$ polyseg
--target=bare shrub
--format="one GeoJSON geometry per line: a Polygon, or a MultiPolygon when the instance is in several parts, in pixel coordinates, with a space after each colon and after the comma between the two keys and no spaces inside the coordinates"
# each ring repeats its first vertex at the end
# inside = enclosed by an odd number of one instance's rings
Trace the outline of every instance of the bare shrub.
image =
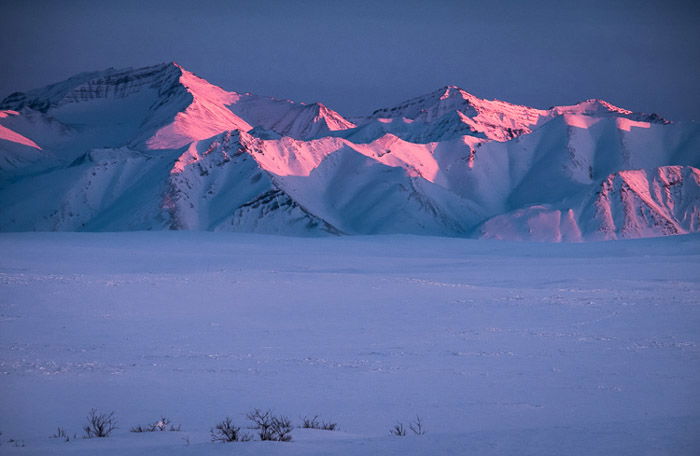
{"type": "Polygon", "coordinates": [[[66,442],[70,442],[70,437],[63,427],[58,427],[56,433],[50,436],[50,438],[58,439],[62,439],[66,442]]]}
{"type": "Polygon", "coordinates": [[[151,424],[144,426],[138,425],[130,428],[130,432],[138,433],[145,432],[175,431],[181,431],[181,425],[176,426],[172,424],[171,420],[164,416],[163,415],[160,419],[151,424]]]}
{"type": "Polygon", "coordinates": [[[420,417],[416,415],[416,420],[412,422],[409,424],[409,428],[414,434],[419,435],[424,435],[426,432],[422,421],[420,417]]]}
{"type": "Polygon", "coordinates": [[[223,421],[219,422],[214,428],[210,430],[211,440],[215,442],[233,442],[239,440],[240,427],[235,426],[232,421],[231,417],[226,417],[223,421]]]}
{"type": "Polygon", "coordinates": [[[13,447],[17,447],[18,448],[27,446],[23,440],[9,439],[7,442],[12,444],[13,447]]]}
{"type": "Polygon", "coordinates": [[[240,433],[240,428],[234,425],[230,417],[226,417],[224,420],[217,424],[214,428],[210,430],[211,438],[212,442],[225,442],[248,441],[252,439],[249,435],[240,433]]]}
{"type": "Polygon", "coordinates": [[[282,441],[291,441],[292,439],[291,433],[293,429],[293,426],[288,418],[284,416],[278,417],[273,417],[272,428],[272,432],[273,440],[282,441]]]}
{"type": "Polygon", "coordinates": [[[264,411],[264,412],[259,409],[255,409],[246,415],[247,419],[251,421],[254,425],[249,428],[258,430],[258,437],[262,440],[273,440],[271,431],[272,423],[272,415],[270,410],[264,411]]]}
{"type": "Polygon", "coordinates": [[[313,418],[304,417],[302,421],[302,428],[313,429],[327,430],[332,431],[337,429],[337,423],[331,422],[320,421],[318,415],[315,415],[313,418]]]}
{"type": "Polygon", "coordinates": [[[302,428],[311,429],[319,429],[320,427],[320,423],[318,419],[318,415],[317,415],[312,418],[309,418],[305,416],[302,420],[302,428]]]}
{"type": "Polygon", "coordinates": [[[286,416],[274,416],[270,410],[263,411],[259,409],[255,409],[245,416],[254,424],[249,429],[256,429],[259,439],[265,441],[290,441],[292,438],[290,434],[293,429],[291,422],[286,416]]]}
{"type": "Polygon", "coordinates": [[[404,436],[406,435],[406,431],[403,424],[400,422],[396,424],[390,429],[390,435],[399,436],[404,436]]]}
{"type": "Polygon", "coordinates": [[[87,417],[88,423],[83,429],[85,433],[85,438],[91,438],[95,437],[100,438],[109,437],[112,432],[116,429],[117,420],[114,416],[114,412],[99,414],[96,409],[92,409],[87,417]]]}

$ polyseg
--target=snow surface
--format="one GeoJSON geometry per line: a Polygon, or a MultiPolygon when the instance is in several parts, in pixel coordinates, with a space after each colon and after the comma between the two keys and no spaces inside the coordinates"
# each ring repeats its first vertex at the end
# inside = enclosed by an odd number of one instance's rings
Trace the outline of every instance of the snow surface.
{"type": "Polygon", "coordinates": [[[0,329],[1,455],[202,455],[207,454],[338,455],[697,455],[700,451],[700,276],[700,237],[696,235],[582,244],[547,244],[405,236],[298,238],[229,233],[184,232],[132,233],[0,233],[0,329]],[[338,432],[294,429],[292,442],[209,443],[208,429],[227,415],[245,427],[244,413],[255,407],[270,408],[298,423],[301,416],[318,414],[339,424],[338,432]],[[120,426],[111,438],[67,441],[47,438],[60,426],[78,435],[86,414],[92,408],[115,412],[120,426]],[[155,422],[164,414],[183,427],[181,432],[131,434],[128,427],[155,422]],[[398,421],[408,422],[420,414],[429,432],[423,436],[391,437],[387,430],[398,421]],[[21,440],[25,447],[14,447],[10,439],[21,440]]]}

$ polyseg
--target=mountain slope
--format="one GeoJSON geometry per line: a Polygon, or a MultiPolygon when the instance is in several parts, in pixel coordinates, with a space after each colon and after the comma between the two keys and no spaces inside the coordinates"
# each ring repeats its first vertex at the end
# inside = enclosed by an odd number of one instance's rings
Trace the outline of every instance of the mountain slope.
{"type": "Polygon", "coordinates": [[[589,100],[573,105],[539,109],[479,98],[453,85],[352,121],[319,103],[307,104],[224,90],[171,62],[144,68],[85,73],[45,88],[9,95],[0,105],[0,230],[224,230],[306,235],[400,233],[555,241],[573,241],[666,235],[698,231],[700,225],[697,186],[700,163],[700,125],[693,123],[674,123],[653,114],[634,113],[601,100],[589,100]]]}
{"type": "Polygon", "coordinates": [[[14,93],[0,102],[0,109],[17,111],[21,115],[32,116],[37,111],[79,132],[80,140],[67,144],[68,148],[85,152],[92,147],[117,147],[128,146],[141,149],[177,149],[226,131],[235,129],[247,131],[258,125],[281,135],[289,135],[304,139],[331,131],[355,126],[337,113],[320,104],[306,105],[283,100],[225,91],[172,62],[139,69],[110,70],[82,74],[57,84],[23,93],[14,93]]]}
{"type": "Polygon", "coordinates": [[[590,218],[584,212],[584,218],[588,223],[587,230],[602,239],[633,238],[679,234],[697,231],[700,220],[700,170],[692,167],[669,166],[648,170],[628,170],[612,174],[605,179],[592,202],[586,206],[587,213],[594,212],[590,218]]]}
{"type": "Polygon", "coordinates": [[[498,141],[506,141],[523,134],[531,132],[549,112],[496,100],[487,100],[481,99],[455,86],[447,86],[426,95],[405,101],[397,106],[375,110],[369,117],[355,119],[359,125],[383,119],[398,120],[406,124],[427,124],[436,126],[431,141],[445,138],[440,131],[453,130],[458,133],[462,131],[479,136],[498,141]]]}

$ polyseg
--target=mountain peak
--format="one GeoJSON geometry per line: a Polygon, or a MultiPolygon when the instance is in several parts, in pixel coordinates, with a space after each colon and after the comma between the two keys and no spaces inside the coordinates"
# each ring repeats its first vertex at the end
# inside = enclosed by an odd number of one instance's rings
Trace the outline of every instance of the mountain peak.
{"type": "Polygon", "coordinates": [[[385,118],[404,118],[412,120],[427,121],[433,121],[450,111],[459,110],[468,115],[476,114],[472,106],[472,101],[479,99],[456,86],[448,85],[427,94],[407,100],[394,107],[375,110],[369,117],[370,119],[385,118]]]}
{"type": "Polygon", "coordinates": [[[461,98],[465,100],[479,99],[477,97],[458,86],[454,85],[447,85],[436,91],[436,92],[441,93],[439,100],[444,100],[450,98],[461,98]]]}
{"type": "Polygon", "coordinates": [[[596,115],[610,113],[616,113],[624,115],[629,115],[634,113],[632,111],[616,106],[604,100],[591,98],[572,105],[562,106],[556,106],[551,109],[558,114],[573,114],[596,115]]]}
{"type": "MultiPolygon", "coordinates": [[[[431,123],[457,122],[467,126],[466,130],[480,134],[490,139],[501,141],[506,141],[525,133],[529,133],[534,126],[538,124],[540,118],[547,115],[547,111],[511,104],[503,101],[482,99],[455,85],[446,85],[428,94],[408,100],[394,107],[375,110],[367,120],[371,120],[384,118],[401,119],[412,122],[431,123]],[[459,112],[459,116],[454,115],[459,112]]],[[[466,129],[452,125],[448,130],[458,134],[466,129]]]]}
{"type": "Polygon", "coordinates": [[[671,122],[655,113],[649,114],[636,112],[620,107],[601,99],[588,99],[573,105],[563,106],[555,106],[549,110],[555,115],[568,115],[572,114],[576,115],[597,116],[619,116],[628,118],[634,120],[662,124],[667,124],[671,122]]]}
{"type": "Polygon", "coordinates": [[[544,110],[474,96],[455,85],[447,85],[360,119],[358,126],[321,103],[306,103],[223,90],[172,61],[141,68],[114,69],[80,74],[57,84],[7,98],[0,109],[0,231],[34,230],[207,229],[311,234],[324,223],[342,233],[411,233],[562,240],[583,240],[597,236],[630,237],[698,231],[700,209],[697,149],[698,129],[693,125],[651,125],[652,116],[632,112],[597,98],[544,110]]]}
{"type": "Polygon", "coordinates": [[[139,91],[143,88],[158,88],[163,92],[175,84],[184,71],[179,65],[172,63],[163,63],[147,67],[119,69],[110,68],[102,71],[88,72],[82,73],[63,81],[45,87],[23,92],[16,92],[10,95],[0,102],[0,109],[10,109],[18,111],[26,107],[43,112],[66,104],[110,97],[122,98],[139,91]]]}

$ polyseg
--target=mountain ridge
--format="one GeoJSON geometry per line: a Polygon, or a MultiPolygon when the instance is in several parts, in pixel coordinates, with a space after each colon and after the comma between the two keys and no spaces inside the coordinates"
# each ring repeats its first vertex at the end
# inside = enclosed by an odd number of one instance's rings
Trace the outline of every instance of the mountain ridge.
{"type": "Polygon", "coordinates": [[[346,118],[321,103],[302,103],[225,90],[172,62],[143,68],[84,73],[41,89],[12,94],[0,102],[0,205],[0,230],[91,230],[178,229],[247,231],[302,235],[403,233],[561,241],[574,241],[675,234],[698,231],[700,213],[696,188],[700,161],[700,128],[695,123],[671,122],[655,114],[636,113],[595,98],[545,110],[479,98],[456,86],[447,86],[363,117],[346,118]],[[682,191],[651,197],[642,191],[618,204],[620,190],[639,169],[645,175],[636,179],[658,186],[673,173],[683,175],[682,191]]]}

